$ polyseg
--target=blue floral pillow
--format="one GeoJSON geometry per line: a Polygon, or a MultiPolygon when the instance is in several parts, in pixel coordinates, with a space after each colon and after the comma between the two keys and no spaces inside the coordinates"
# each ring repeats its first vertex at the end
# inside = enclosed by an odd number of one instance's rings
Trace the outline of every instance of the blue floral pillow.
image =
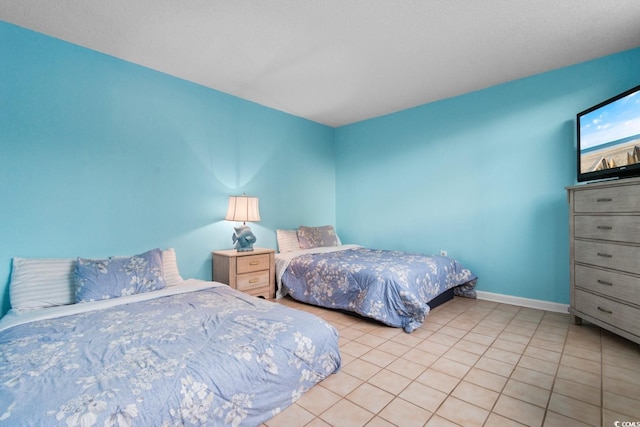
{"type": "Polygon", "coordinates": [[[131,257],[112,257],[108,259],[93,259],[77,258],[75,273],[76,291],[76,302],[87,302],[113,298],[147,292],[164,288],[166,284],[163,275],[162,252],[159,248],[131,257]]]}
{"type": "Polygon", "coordinates": [[[338,240],[333,226],[327,225],[328,226],[312,227],[300,226],[298,230],[298,238],[301,249],[308,249],[318,247],[338,246],[338,240]]]}

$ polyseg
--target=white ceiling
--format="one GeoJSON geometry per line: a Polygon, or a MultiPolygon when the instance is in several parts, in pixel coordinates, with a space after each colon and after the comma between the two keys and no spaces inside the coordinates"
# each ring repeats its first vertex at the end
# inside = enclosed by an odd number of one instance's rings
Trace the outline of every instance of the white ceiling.
{"type": "Polygon", "coordinates": [[[607,55],[640,46],[640,0],[236,0],[0,0],[0,19],[27,28],[320,123],[336,127],[607,55]]]}

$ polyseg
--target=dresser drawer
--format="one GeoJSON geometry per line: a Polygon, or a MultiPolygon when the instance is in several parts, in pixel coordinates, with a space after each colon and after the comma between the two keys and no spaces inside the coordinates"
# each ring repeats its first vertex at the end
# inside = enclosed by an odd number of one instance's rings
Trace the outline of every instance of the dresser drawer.
{"type": "Polygon", "coordinates": [[[269,254],[264,254],[262,255],[241,256],[237,258],[237,274],[241,274],[264,270],[268,270],[270,266],[269,254]]]}
{"type": "Polygon", "coordinates": [[[618,270],[635,274],[640,274],[640,247],[630,246],[612,243],[594,242],[590,241],[574,240],[575,261],[578,262],[618,270]]]}
{"type": "Polygon", "coordinates": [[[619,185],[615,187],[596,188],[580,190],[574,192],[574,212],[579,213],[595,213],[616,212],[620,213],[640,211],[640,186],[636,185],[619,185]]]}
{"type": "Polygon", "coordinates": [[[269,270],[259,272],[243,274],[237,276],[237,290],[244,291],[251,290],[257,288],[266,287],[268,291],[269,283],[269,270]]]}
{"type": "Polygon", "coordinates": [[[607,240],[634,243],[640,243],[640,216],[626,215],[619,216],[607,215],[576,215],[574,218],[574,235],[578,238],[587,238],[607,240]]]}
{"type": "Polygon", "coordinates": [[[575,265],[575,286],[610,296],[629,303],[635,304],[640,306],[640,278],[615,272],[598,269],[581,265],[575,265]]]}
{"type": "Polygon", "coordinates": [[[635,335],[640,335],[640,310],[633,307],[610,300],[603,297],[576,289],[575,292],[575,309],[587,315],[591,316],[618,328],[629,332],[635,335]]]}

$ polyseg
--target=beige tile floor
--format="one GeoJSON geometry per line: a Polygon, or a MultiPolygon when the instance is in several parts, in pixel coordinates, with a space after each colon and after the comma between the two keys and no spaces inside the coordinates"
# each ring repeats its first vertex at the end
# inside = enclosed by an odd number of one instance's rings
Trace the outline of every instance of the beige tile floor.
{"type": "Polygon", "coordinates": [[[342,369],[304,394],[296,403],[265,423],[269,427],[322,426],[429,426],[464,426],[615,426],[615,421],[640,423],[640,346],[587,323],[580,326],[572,325],[568,315],[498,303],[457,298],[433,310],[423,326],[410,334],[360,318],[299,303],[287,298],[278,301],[283,304],[314,313],[334,325],[339,331],[342,369]]]}

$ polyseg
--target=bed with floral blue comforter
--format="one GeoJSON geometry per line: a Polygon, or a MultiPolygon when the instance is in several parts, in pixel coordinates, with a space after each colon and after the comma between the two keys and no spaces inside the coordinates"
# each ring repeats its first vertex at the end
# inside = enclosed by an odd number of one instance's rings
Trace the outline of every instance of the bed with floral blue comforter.
{"type": "Polygon", "coordinates": [[[427,303],[452,287],[457,295],[475,298],[476,276],[454,259],[442,256],[431,256],[397,251],[368,249],[354,245],[344,245],[337,247],[328,247],[277,254],[277,273],[282,292],[297,300],[319,306],[350,311],[395,327],[401,327],[407,332],[411,332],[423,323],[430,309],[427,303]]]}
{"type": "Polygon", "coordinates": [[[51,314],[26,320],[0,322],[0,425],[25,426],[176,426],[189,425],[226,426],[257,426],[290,405],[307,390],[339,368],[340,357],[335,329],[318,317],[275,303],[248,296],[225,286],[199,281],[186,283],[183,288],[146,293],[140,300],[123,298],[105,302],[74,304],[73,313],[51,314]]]}

